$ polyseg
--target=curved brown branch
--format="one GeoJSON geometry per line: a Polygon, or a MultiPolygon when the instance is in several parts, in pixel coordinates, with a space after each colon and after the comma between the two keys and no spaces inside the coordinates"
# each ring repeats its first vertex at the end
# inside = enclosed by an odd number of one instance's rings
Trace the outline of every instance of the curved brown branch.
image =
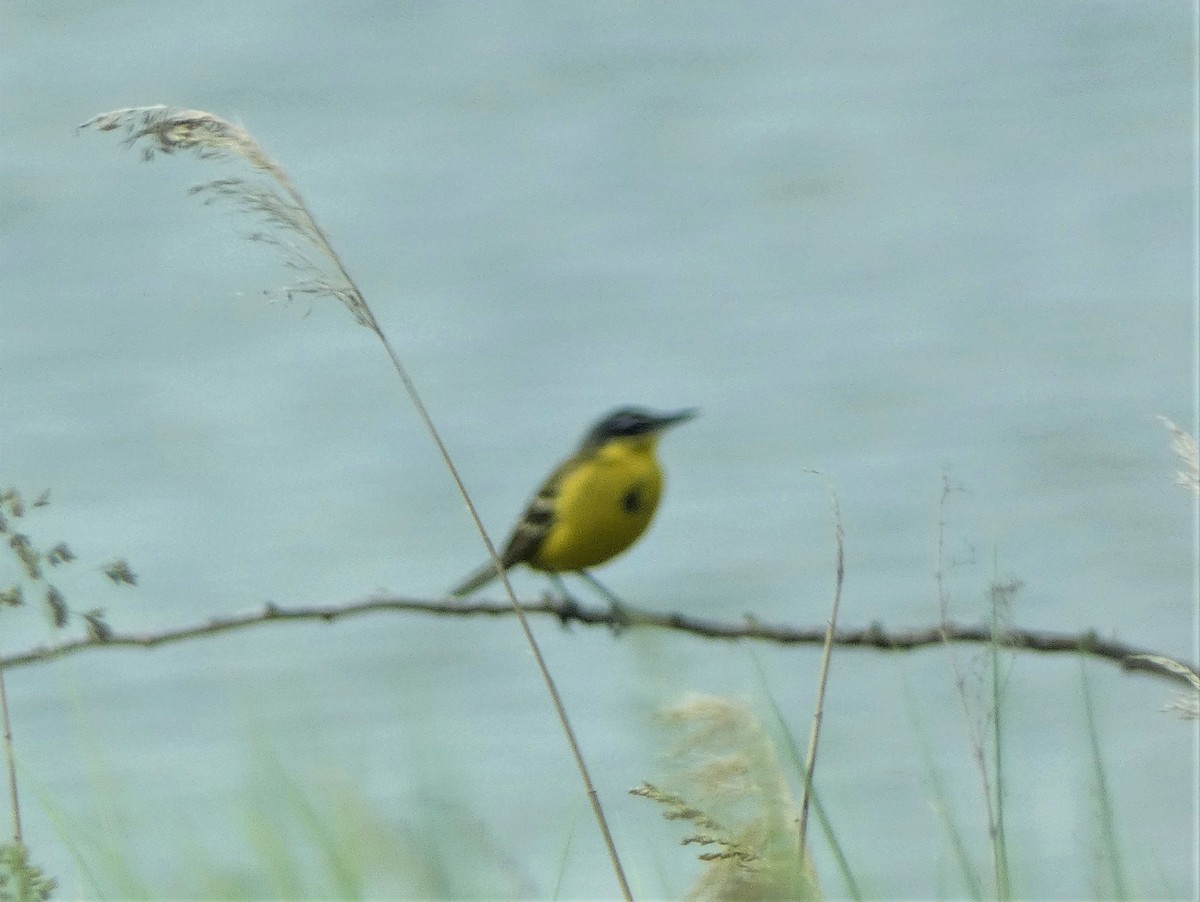
{"type": "MultiPolygon", "coordinates": [[[[271,603],[250,611],[210,619],[202,623],[146,633],[115,632],[106,639],[87,637],[35,648],[0,659],[0,667],[5,669],[47,662],[93,648],[141,647],[146,648],[283,621],[333,620],[377,612],[418,613],[444,617],[513,615],[512,604],[465,600],[434,600],[393,597],[377,597],[337,606],[281,607],[271,603]]],[[[764,624],[749,614],[741,621],[716,621],[675,612],[659,613],[626,607],[617,615],[607,608],[592,608],[545,598],[521,604],[527,614],[554,615],[565,627],[575,623],[619,629],[633,627],[669,629],[711,639],[760,641],[800,645],[822,645],[825,635],[825,626],[807,627],[764,624]]],[[[1152,660],[1165,655],[1100,636],[1094,632],[1064,633],[1006,628],[997,636],[999,646],[1017,651],[1085,654],[1174,682],[1193,685],[1188,673],[1200,679],[1200,672],[1194,664],[1183,663],[1181,671],[1152,660]]],[[[890,632],[877,623],[863,629],[839,629],[834,637],[834,645],[889,651],[906,651],[953,642],[986,644],[993,640],[987,625],[970,626],[955,624],[890,632]]]]}

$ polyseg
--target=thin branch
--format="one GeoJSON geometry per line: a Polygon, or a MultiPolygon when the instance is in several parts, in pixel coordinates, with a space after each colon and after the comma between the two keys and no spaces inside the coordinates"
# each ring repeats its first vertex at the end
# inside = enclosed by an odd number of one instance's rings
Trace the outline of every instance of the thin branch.
{"type": "MultiPolygon", "coordinates": [[[[513,616],[512,604],[471,600],[420,599],[382,596],[342,605],[281,607],[271,603],[247,612],[212,618],[206,622],[147,633],[114,632],[106,639],[88,637],[36,648],[1,659],[0,666],[6,669],[43,663],[94,648],[152,647],[284,621],[330,621],[378,612],[427,614],[440,617],[513,616]]],[[[625,606],[626,621],[606,608],[583,608],[574,603],[545,598],[521,603],[526,614],[554,616],[566,627],[576,623],[587,626],[667,629],[711,639],[763,641],[786,645],[823,645],[827,628],[764,624],[748,614],[742,621],[711,620],[674,612],[661,613],[625,606]]],[[[1189,688],[1200,675],[1196,666],[1147,649],[1100,637],[1096,632],[1066,633],[1005,628],[994,639],[998,646],[1024,652],[1083,654],[1121,666],[1125,670],[1146,673],[1189,688]]],[[[987,644],[994,640],[989,626],[948,624],[919,629],[889,631],[877,623],[860,629],[839,629],[834,636],[834,645],[884,651],[911,651],[947,643],[987,644]]]]}

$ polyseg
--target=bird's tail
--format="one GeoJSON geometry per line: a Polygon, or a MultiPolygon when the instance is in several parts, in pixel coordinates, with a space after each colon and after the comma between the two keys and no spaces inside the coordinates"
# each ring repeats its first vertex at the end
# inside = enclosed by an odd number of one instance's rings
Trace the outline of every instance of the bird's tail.
{"type": "Polygon", "coordinates": [[[474,572],[450,592],[451,597],[464,597],[478,590],[497,577],[498,573],[494,564],[489,561],[474,572]]]}

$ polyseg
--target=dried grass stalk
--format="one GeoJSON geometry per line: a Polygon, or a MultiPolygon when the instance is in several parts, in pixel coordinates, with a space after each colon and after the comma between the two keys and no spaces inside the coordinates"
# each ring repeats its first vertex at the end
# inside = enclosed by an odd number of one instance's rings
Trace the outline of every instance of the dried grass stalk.
{"type": "Polygon", "coordinates": [[[140,148],[143,160],[152,161],[156,155],[190,151],[203,159],[241,160],[257,174],[251,178],[227,177],[196,185],[189,192],[203,197],[206,204],[225,200],[262,223],[266,229],[248,234],[247,238],[275,246],[283,253],[285,265],[297,274],[297,280],[281,291],[288,300],[298,296],[334,298],[345,306],[359,323],[382,337],[377,323],[354,281],[288,175],[242,127],[205,111],[177,109],[161,105],[114,110],[99,115],[78,126],[104,132],[123,131],[125,146],[140,148]]]}

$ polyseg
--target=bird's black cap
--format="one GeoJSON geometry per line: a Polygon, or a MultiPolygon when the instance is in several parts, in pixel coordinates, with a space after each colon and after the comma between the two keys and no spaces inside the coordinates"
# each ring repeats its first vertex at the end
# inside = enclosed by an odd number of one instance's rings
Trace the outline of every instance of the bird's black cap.
{"type": "Polygon", "coordinates": [[[631,437],[656,433],[670,427],[694,418],[698,415],[699,411],[691,408],[669,413],[659,413],[636,407],[624,407],[613,411],[600,420],[588,433],[584,442],[585,446],[600,444],[612,438],[631,437]]]}

